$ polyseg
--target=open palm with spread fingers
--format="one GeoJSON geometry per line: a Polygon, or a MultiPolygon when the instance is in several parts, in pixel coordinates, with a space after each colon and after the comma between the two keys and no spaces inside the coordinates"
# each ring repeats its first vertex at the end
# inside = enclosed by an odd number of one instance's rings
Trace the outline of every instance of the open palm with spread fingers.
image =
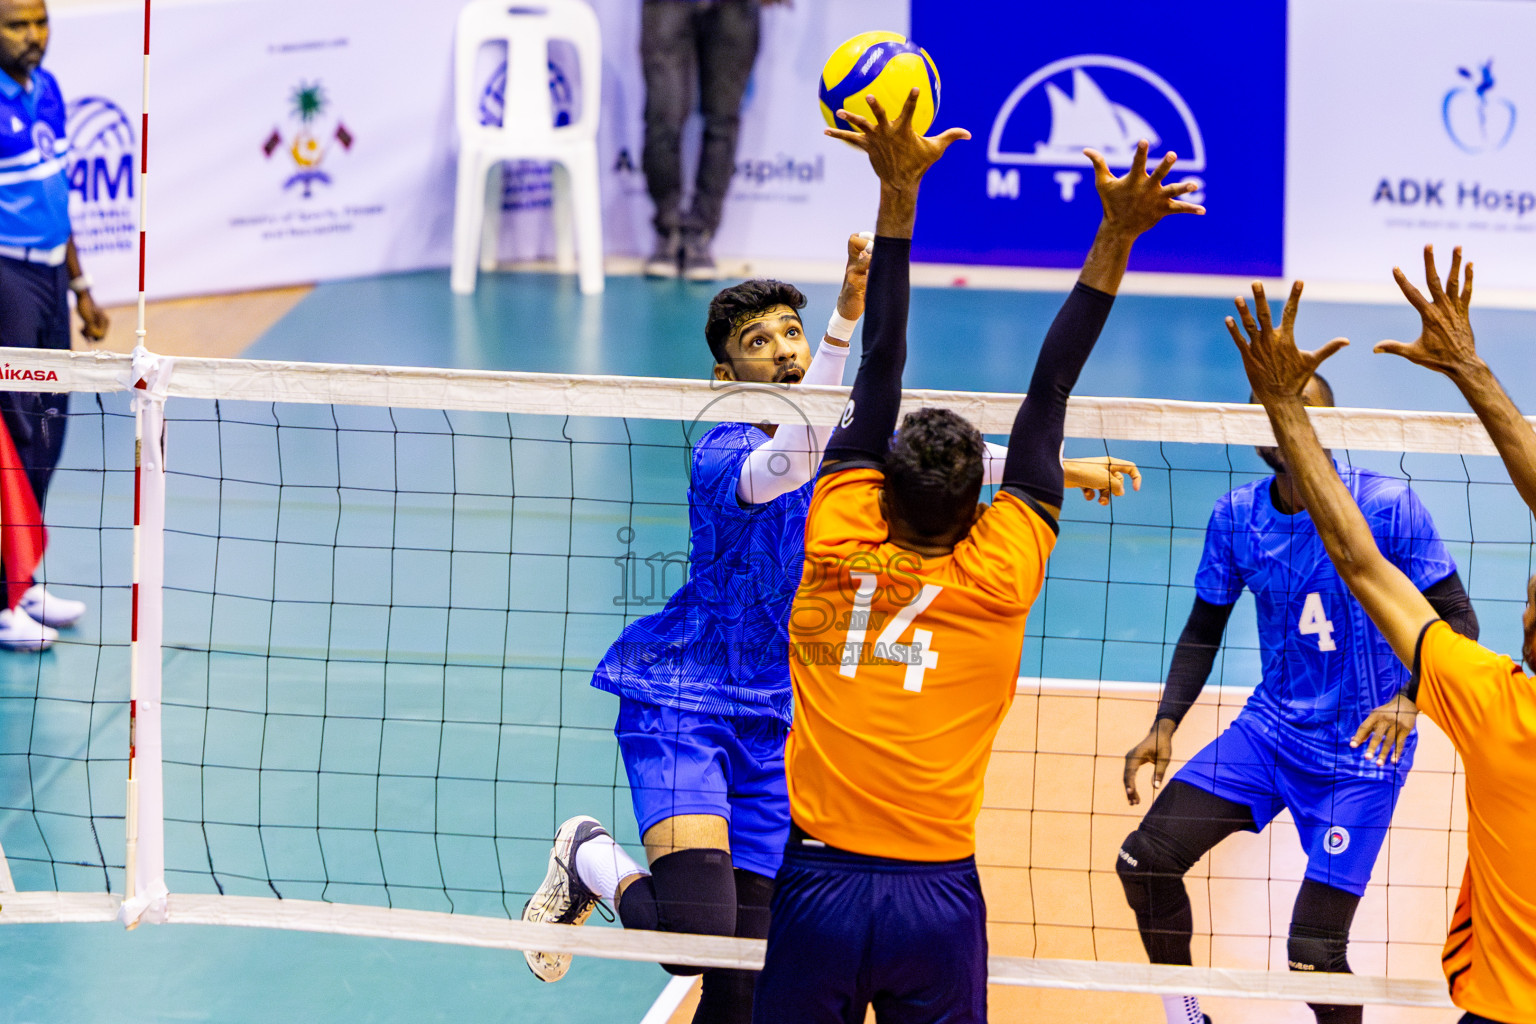
{"type": "Polygon", "coordinates": [[[919,89],[913,88],[895,119],[890,119],[879,100],[871,94],[866,100],[874,116],[873,120],[845,110],[838,110],[837,115],[859,130],[826,129],[825,134],[852,144],[866,152],[877,175],[884,184],[900,189],[915,189],[925,173],[953,142],[971,138],[970,133],[962,128],[951,128],[934,137],[922,137],[911,127],[912,118],[918,102],[919,89]]]}
{"type": "Polygon", "coordinates": [[[1426,245],[1424,252],[1425,270],[1430,297],[1426,299],[1398,266],[1393,269],[1394,278],[1405,296],[1421,316],[1421,333],[1415,341],[1408,343],[1392,340],[1381,341],[1374,348],[1375,352],[1399,355],[1417,364],[1448,374],[1452,374],[1479,366],[1469,314],[1473,283],[1473,265],[1468,261],[1462,273],[1462,249],[1454,248],[1450,270],[1443,287],[1437,272],[1432,245],[1426,245]]]}
{"type": "Polygon", "coordinates": [[[1131,167],[1124,176],[1115,177],[1102,154],[1092,149],[1082,151],[1093,165],[1096,187],[1103,205],[1106,224],[1114,228],[1136,236],[1147,231],[1170,213],[1205,214],[1205,207],[1177,198],[1198,190],[1199,185],[1191,180],[1164,186],[1163,181],[1178,159],[1174,152],[1167,152],[1149,174],[1147,170],[1149,143],[1143,139],[1138,145],[1131,167]]]}
{"type": "Polygon", "coordinates": [[[1232,317],[1227,317],[1225,323],[1241,354],[1245,368],[1256,397],[1277,399],[1299,396],[1322,362],[1350,343],[1345,338],[1334,338],[1315,351],[1300,351],[1294,341],[1294,325],[1304,284],[1298,280],[1293,286],[1278,328],[1273,325],[1262,282],[1253,283],[1254,311],[1250,311],[1244,299],[1238,296],[1235,302],[1242,324],[1242,332],[1232,317]]]}

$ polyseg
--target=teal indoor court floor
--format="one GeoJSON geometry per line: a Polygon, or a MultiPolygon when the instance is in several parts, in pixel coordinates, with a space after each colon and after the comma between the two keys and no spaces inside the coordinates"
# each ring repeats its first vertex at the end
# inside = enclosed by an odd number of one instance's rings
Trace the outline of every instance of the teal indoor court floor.
{"type": "MultiPolygon", "coordinates": [[[[686,436],[683,424],[178,401],[170,403],[165,676],[168,881],[172,890],[323,899],[513,917],[541,877],[552,827],[570,813],[597,813],[628,843],[637,839],[610,731],[615,701],[586,685],[592,666],[629,614],[642,614],[677,582],[686,535],[686,436]]],[[[0,927],[0,1021],[405,1021],[638,1022],[668,979],[655,965],[581,959],[559,986],[537,983],[516,953],[264,930],[71,925],[0,927]]],[[[50,494],[48,580],[93,604],[89,618],[48,654],[0,656],[0,837],[19,888],[122,892],[132,428],[123,396],[76,396],[63,467],[50,494]]],[[[319,286],[246,352],[253,358],[699,378],[710,369],[701,329],[711,286],[611,277],[604,296],[581,298],[572,280],[537,273],[485,276],[474,298],[450,296],[444,271],[319,286]]],[[[1143,465],[1145,488],[1107,510],[1074,500],[1025,649],[1024,675],[1155,682],[1184,621],[1204,523],[1215,497],[1263,469],[1251,450],[1129,443],[1109,449],[1143,465]]],[[[1460,564],[1492,648],[1518,650],[1518,610],[1531,561],[1531,526],[1495,460],[1348,453],[1367,465],[1412,476],[1460,564]]],[[[1122,297],[1077,390],[1080,394],[1241,402],[1248,390],[1225,327],[1226,300],[1122,297]]],[[[907,383],[914,387],[1022,392],[1059,294],[920,288],[913,296],[907,383]]],[[[1461,411],[1460,397],[1445,380],[1393,358],[1370,355],[1372,342],[1415,333],[1411,308],[1308,302],[1299,322],[1307,340],[1349,335],[1356,343],[1327,368],[1342,406],[1461,411]]],[[[1530,352],[1536,314],[1486,310],[1477,315],[1480,348],[1525,408],[1536,407],[1530,352]]],[[[1225,683],[1252,683],[1256,671],[1251,606],[1245,599],[1221,666],[1225,683]]],[[[821,325],[836,289],[809,286],[808,324],[821,325]]],[[[1068,454],[1103,454],[1102,443],[1068,440],[1068,454]]]]}

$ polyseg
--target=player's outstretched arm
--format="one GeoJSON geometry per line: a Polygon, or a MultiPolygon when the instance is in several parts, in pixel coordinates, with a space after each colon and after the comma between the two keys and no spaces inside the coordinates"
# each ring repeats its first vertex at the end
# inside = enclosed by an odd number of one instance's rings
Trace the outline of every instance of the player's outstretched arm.
{"type": "Polygon", "coordinates": [[[1425,274],[1431,297],[1427,300],[1399,268],[1394,268],[1394,277],[1408,300],[1421,315],[1421,335],[1411,343],[1390,340],[1377,343],[1374,352],[1396,354],[1447,375],[1457,386],[1487,430],[1501,456],[1522,499],[1536,515],[1536,435],[1487,365],[1477,354],[1469,314],[1474,272],[1470,261],[1461,274],[1462,250],[1455,247],[1449,274],[1442,287],[1436,268],[1432,246],[1425,246],[1425,274]]]}
{"type": "Polygon", "coordinates": [[[891,121],[876,97],[867,97],[874,121],[843,110],[837,113],[860,130],[827,129],[825,134],[848,142],[865,151],[880,181],[880,201],[867,290],[863,354],[847,408],[827,447],[826,463],[882,463],[898,416],[906,351],[906,332],[910,292],[910,251],[918,191],[923,175],[953,142],[971,137],[966,130],[955,128],[929,139],[918,134],[910,125],[919,90],[913,89],[899,115],[891,121]]]}
{"type": "Polygon", "coordinates": [[[1411,667],[1419,632],[1438,615],[1410,579],[1381,553],[1365,519],[1316,437],[1301,398],[1301,391],[1323,361],[1349,343],[1337,337],[1314,352],[1299,352],[1294,341],[1294,323],[1303,286],[1299,280],[1293,287],[1279,326],[1273,326],[1262,283],[1253,284],[1255,310],[1251,313],[1241,296],[1236,301],[1243,329],[1229,316],[1225,322],[1240,352],[1254,393],[1266,408],[1280,448],[1305,505],[1337,571],[1404,664],[1411,667]]]}
{"type": "Polygon", "coordinates": [[[1177,157],[1169,152],[1149,176],[1146,169],[1148,143],[1142,140],[1127,175],[1114,177],[1102,156],[1092,149],[1083,151],[1095,167],[1096,183],[1105,214],[1076,286],[1069,295],[1047,333],[1039,354],[1026,397],[1015,419],[1002,481],[1005,487],[1027,497],[1053,517],[1059,516],[1064,492],[1064,477],[1059,457],[1068,398],[1108,316],[1136,239],[1170,213],[1187,212],[1203,213],[1203,208],[1176,199],[1194,188],[1194,182],[1168,186],[1161,184],[1177,157]]]}

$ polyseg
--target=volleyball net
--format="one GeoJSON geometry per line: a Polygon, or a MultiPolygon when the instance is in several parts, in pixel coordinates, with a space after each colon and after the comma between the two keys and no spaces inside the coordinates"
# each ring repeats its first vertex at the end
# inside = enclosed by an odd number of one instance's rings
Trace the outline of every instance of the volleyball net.
{"type": "MultiPolygon", "coordinates": [[[[578,812],[596,815],[638,856],[639,840],[613,731],[615,699],[589,686],[592,668],[626,623],[659,608],[688,575],[689,448],[716,421],[834,423],[846,389],[509,373],[4,350],[11,366],[44,373],[5,386],[73,392],[66,461],[49,495],[48,585],[91,601],[93,616],[44,654],[1,657],[0,837],[15,892],[0,892],[0,923],[115,919],[276,927],[710,966],[756,966],[761,942],[521,923],[518,915],[542,876],[556,825],[578,812]],[[160,691],[128,692],[135,657],[141,686],[157,673],[160,691]],[[132,741],[135,785],[125,789],[132,741]]],[[[1420,754],[1354,929],[1352,977],[1287,973],[1286,924],[1305,861],[1288,820],[1222,844],[1187,879],[1196,912],[1196,968],[1148,967],[1114,867],[1117,848],[1146,808],[1128,806],[1121,781],[1124,755],[1149,729],[1171,653],[1189,608],[1208,515],[1220,494],[1269,473],[1251,447],[1273,442],[1263,410],[1251,406],[1079,397],[1068,409],[1068,456],[1113,455],[1139,464],[1144,486],[1105,508],[1069,495],[1046,586],[1030,617],[1015,704],[995,744],[978,844],[997,984],[1447,1007],[1437,959],[1464,862],[1464,813],[1453,751],[1423,718],[1420,754]]],[[[1430,510],[1475,602],[1488,647],[1517,651],[1523,584],[1532,567],[1532,524],[1473,416],[1343,409],[1312,411],[1320,438],[1338,460],[1407,478],[1430,510]]],[[[1260,673],[1252,600],[1241,601],[1209,684],[1175,739],[1175,769],[1235,715],[1260,673]]],[[[906,404],[952,407],[991,436],[1008,433],[1018,395],[909,391],[906,404]]]]}

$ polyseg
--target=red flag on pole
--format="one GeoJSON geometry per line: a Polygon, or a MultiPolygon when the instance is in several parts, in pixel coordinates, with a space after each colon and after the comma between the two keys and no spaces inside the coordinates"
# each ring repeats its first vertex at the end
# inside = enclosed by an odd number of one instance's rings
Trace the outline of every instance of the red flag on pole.
{"type": "Polygon", "coordinates": [[[4,567],[6,579],[6,608],[14,609],[32,584],[34,574],[46,547],[46,534],[37,500],[26,472],[4,421],[0,418],[0,561],[4,567]]]}

